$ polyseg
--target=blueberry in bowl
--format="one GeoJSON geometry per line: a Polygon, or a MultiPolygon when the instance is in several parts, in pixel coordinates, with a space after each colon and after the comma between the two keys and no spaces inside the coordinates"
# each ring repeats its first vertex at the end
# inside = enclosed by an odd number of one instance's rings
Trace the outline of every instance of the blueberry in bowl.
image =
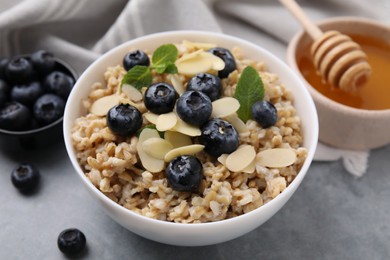
{"type": "Polygon", "coordinates": [[[12,147],[12,149],[32,149],[58,142],[62,137],[62,120],[66,101],[71,90],[76,81],[77,75],[70,66],[50,52],[43,50],[39,50],[29,54],[19,55],[12,57],[2,58],[0,64],[0,132],[2,147],[12,147]]]}

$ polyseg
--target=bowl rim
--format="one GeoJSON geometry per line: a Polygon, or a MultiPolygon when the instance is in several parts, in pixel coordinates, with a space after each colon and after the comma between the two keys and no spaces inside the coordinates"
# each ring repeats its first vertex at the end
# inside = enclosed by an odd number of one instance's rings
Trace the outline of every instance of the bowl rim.
{"type": "MultiPolygon", "coordinates": [[[[318,140],[319,127],[318,118],[314,102],[309,92],[302,81],[290,67],[274,54],[262,47],[258,45],[237,37],[216,32],[189,30],[179,30],[177,31],[168,31],[155,33],[136,38],[121,44],[117,46],[105,53],[91,64],[82,74],[73,89],[78,89],[85,77],[93,71],[95,66],[97,66],[100,62],[119,50],[126,46],[130,46],[140,41],[152,41],[161,37],[169,37],[182,36],[183,40],[185,37],[204,36],[217,37],[223,40],[224,39],[243,44],[257,49],[263,56],[267,56],[290,74],[289,76],[293,77],[305,97],[305,99],[312,111],[311,115],[313,118],[311,130],[313,133],[311,140],[307,140],[311,147],[308,151],[307,157],[299,172],[295,178],[286,188],[283,192],[267,203],[247,213],[231,218],[217,221],[202,223],[179,223],[160,220],[151,218],[137,213],[124,207],[113,201],[106,196],[97,188],[92,183],[85,175],[78,163],[69,133],[73,124],[68,117],[70,102],[68,102],[65,108],[63,129],[66,149],[70,160],[79,177],[82,181],[95,196],[112,207],[124,214],[140,220],[146,223],[161,225],[167,227],[179,227],[188,231],[204,227],[212,226],[217,227],[228,223],[232,224],[249,218],[253,215],[273,207],[278,203],[286,203],[292,194],[289,194],[296,190],[305,176],[314,156],[318,140]]],[[[72,100],[75,92],[72,90],[68,100],[72,100]]]]}
{"type": "MultiPolygon", "coordinates": [[[[352,107],[339,103],[327,97],[321,93],[316,89],[308,82],[306,80],[301,73],[297,65],[296,60],[296,52],[298,45],[299,40],[305,35],[308,34],[302,29],[296,33],[290,41],[287,48],[287,61],[290,66],[306,85],[312,95],[314,99],[323,104],[327,104],[332,110],[337,110],[342,113],[347,114],[351,114],[357,117],[365,117],[376,118],[380,119],[381,117],[390,115],[390,109],[373,110],[375,109],[364,109],[352,107]]],[[[367,18],[350,16],[342,16],[338,17],[335,17],[323,19],[315,22],[319,27],[331,24],[344,23],[348,23],[365,24],[374,27],[380,28],[384,30],[390,31],[390,27],[376,20],[371,19],[367,18]]]]}
{"type": "MultiPolygon", "coordinates": [[[[0,134],[19,137],[33,135],[42,132],[55,126],[61,123],[63,120],[64,115],[63,114],[60,118],[53,122],[47,125],[41,126],[42,127],[26,130],[18,131],[8,130],[0,128],[0,134]]],[[[55,62],[59,63],[62,66],[69,71],[69,72],[73,77],[75,81],[73,88],[77,82],[78,76],[75,70],[68,63],[57,57],[54,57],[55,62]]],[[[31,54],[22,54],[18,55],[15,55],[15,57],[25,56],[29,56],[31,54]]],[[[64,100],[65,102],[66,104],[66,100],[64,100]]]]}

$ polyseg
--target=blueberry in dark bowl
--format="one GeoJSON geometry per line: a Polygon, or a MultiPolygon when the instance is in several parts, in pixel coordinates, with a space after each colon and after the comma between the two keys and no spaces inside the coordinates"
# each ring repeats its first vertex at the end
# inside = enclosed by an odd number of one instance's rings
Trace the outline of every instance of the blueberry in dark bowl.
{"type": "Polygon", "coordinates": [[[67,99],[75,82],[73,78],[73,77],[70,76],[60,71],[54,71],[45,77],[44,82],[44,88],[49,92],[57,95],[61,97],[65,100],[67,99]]]}
{"type": "Polygon", "coordinates": [[[277,110],[273,104],[267,101],[259,101],[252,105],[252,116],[255,121],[263,128],[268,128],[275,125],[277,121],[277,110]]]}
{"type": "Polygon", "coordinates": [[[238,133],[234,127],[228,122],[224,120],[215,118],[209,121],[201,127],[201,135],[199,138],[199,143],[205,146],[204,151],[213,156],[218,157],[223,154],[229,154],[236,150],[239,144],[239,137],[238,133]]]}
{"type": "Polygon", "coordinates": [[[42,75],[45,75],[49,73],[54,70],[56,63],[55,59],[53,54],[45,50],[39,50],[31,54],[31,61],[36,71],[42,75]]]}
{"type": "Polygon", "coordinates": [[[32,64],[30,60],[26,57],[14,57],[8,62],[6,67],[5,68],[5,72],[6,78],[9,83],[16,84],[20,84],[32,81],[35,79],[35,72],[32,64]]]}
{"type": "Polygon", "coordinates": [[[218,72],[218,76],[221,78],[225,78],[229,76],[229,74],[235,70],[236,68],[236,63],[234,57],[230,51],[224,48],[218,47],[217,47],[207,50],[224,61],[225,65],[224,69],[218,72]]]}
{"type": "Polygon", "coordinates": [[[9,93],[9,86],[5,80],[0,79],[0,109],[5,104],[8,99],[9,93]]]}
{"type": "Polygon", "coordinates": [[[63,114],[65,106],[65,101],[60,97],[56,95],[52,94],[45,94],[38,98],[34,104],[33,109],[33,113],[35,118],[40,125],[47,125],[61,118],[63,114]]]}
{"type": "Polygon", "coordinates": [[[148,55],[144,52],[140,50],[134,50],[136,51],[132,51],[126,54],[123,59],[123,65],[124,67],[127,71],[137,65],[149,66],[150,65],[150,61],[148,55]]]}
{"type": "Polygon", "coordinates": [[[203,168],[201,162],[197,158],[193,156],[183,155],[184,156],[179,156],[170,161],[165,171],[165,175],[167,179],[168,183],[173,189],[177,191],[188,192],[195,192],[198,190],[203,174],[203,168]]]}
{"type": "Polygon", "coordinates": [[[167,83],[163,82],[159,82],[151,85],[146,91],[144,95],[144,102],[147,109],[152,112],[156,114],[162,114],[167,113],[172,111],[175,105],[178,95],[173,86],[167,83]]]}
{"type": "Polygon", "coordinates": [[[84,234],[78,229],[74,228],[70,228],[63,231],[59,234],[57,241],[57,245],[61,252],[65,254],[66,255],[72,256],[78,254],[82,252],[86,246],[86,238],[84,234]]]}
{"type": "Polygon", "coordinates": [[[0,111],[0,128],[13,131],[18,131],[27,130],[31,125],[31,113],[29,109],[24,105],[16,101],[12,101],[5,104],[0,111]]]}
{"type": "Polygon", "coordinates": [[[3,80],[6,78],[5,73],[5,69],[9,61],[9,59],[5,58],[1,58],[0,61],[0,79],[4,79],[3,80]]]}
{"type": "Polygon", "coordinates": [[[40,174],[37,168],[30,164],[23,163],[19,165],[11,172],[11,181],[14,186],[19,190],[22,192],[29,192],[33,190],[38,186],[40,179],[40,174]]]}
{"type": "Polygon", "coordinates": [[[108,111],[107,116],[107,124],[110,130],[115,134],[125,137],[133,135],[141,128],[143,121],[141,112],[135,107],[128,104],[120,104],[115,106],[108,111]]]}
{"type": "Polygon", "coordinates": [[[184,121],[192,125],[201,126],[206,122],[207,122],[211,115],[212,111],[212,106],[211,101],[207,95],[201,92],[197,91],[185,91],[180,97],[177,102],[176,107],[176,111],[179,117],[184,121]]]}
{"type": "Polygon", "coordinates": [[[12,100],[19,102],[27,106],[32,106],[37,99],[43,94],[43,89],[40,83],[36,81],[28,83],[13,86],[12,90],[10,95],[12,100]]]}
{"type": "Polygon", "coordinates": [[[220,78],[214,75],[206,73],[200,73],[190,79],[187,85],[186,89],[189,90],[199,91],[204,93],[205,94],[209,97],[211,101],[213,101],[220,98],[222,89],[222,86],[220,78]]]}

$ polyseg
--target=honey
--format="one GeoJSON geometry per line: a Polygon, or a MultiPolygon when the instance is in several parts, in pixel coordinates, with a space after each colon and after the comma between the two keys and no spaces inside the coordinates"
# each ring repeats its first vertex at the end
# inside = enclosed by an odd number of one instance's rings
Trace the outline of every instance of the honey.
{"type": "Polygon", "coordinates": [[[349,35],[353,40],[359,44],[367,55],[368,61],[372,68],[372,74],[367,82],[352,93],[348,93],[324,83],[322,77],[318,75],[315,68],[310,55],[310,45],[303,47],[304,51],[297,55],[297,61],[298,67],[306,81],[318,91],[325,96],[339,103],[356,108],[372,110],[377,110],[390,109],[390,44],[382,40],[376,38],[358,35],[349,35]]]}

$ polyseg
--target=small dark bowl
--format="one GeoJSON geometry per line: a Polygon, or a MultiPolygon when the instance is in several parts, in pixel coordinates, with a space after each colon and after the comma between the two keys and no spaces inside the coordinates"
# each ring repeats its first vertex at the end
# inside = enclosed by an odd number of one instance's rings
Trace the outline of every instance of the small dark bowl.
{"type": "MultiPolygon", "coordinates": [[[[57,120],[47,125],[38,128],[22,131],[13,131],[2,129],[0,127],[0,139],[1,147],[7,147],[13,150],[22,148],[23,149],[30,150],[51,145],[63,140],[63,134],[62,130],[63,126],[63,116],[57,120]]],[[[55,57],[56,64],[54,69],[69,75],[74,78],[75,82],[77,79],[77,75],[75,71],[68,64],[61,60],[55,57]]]]}

